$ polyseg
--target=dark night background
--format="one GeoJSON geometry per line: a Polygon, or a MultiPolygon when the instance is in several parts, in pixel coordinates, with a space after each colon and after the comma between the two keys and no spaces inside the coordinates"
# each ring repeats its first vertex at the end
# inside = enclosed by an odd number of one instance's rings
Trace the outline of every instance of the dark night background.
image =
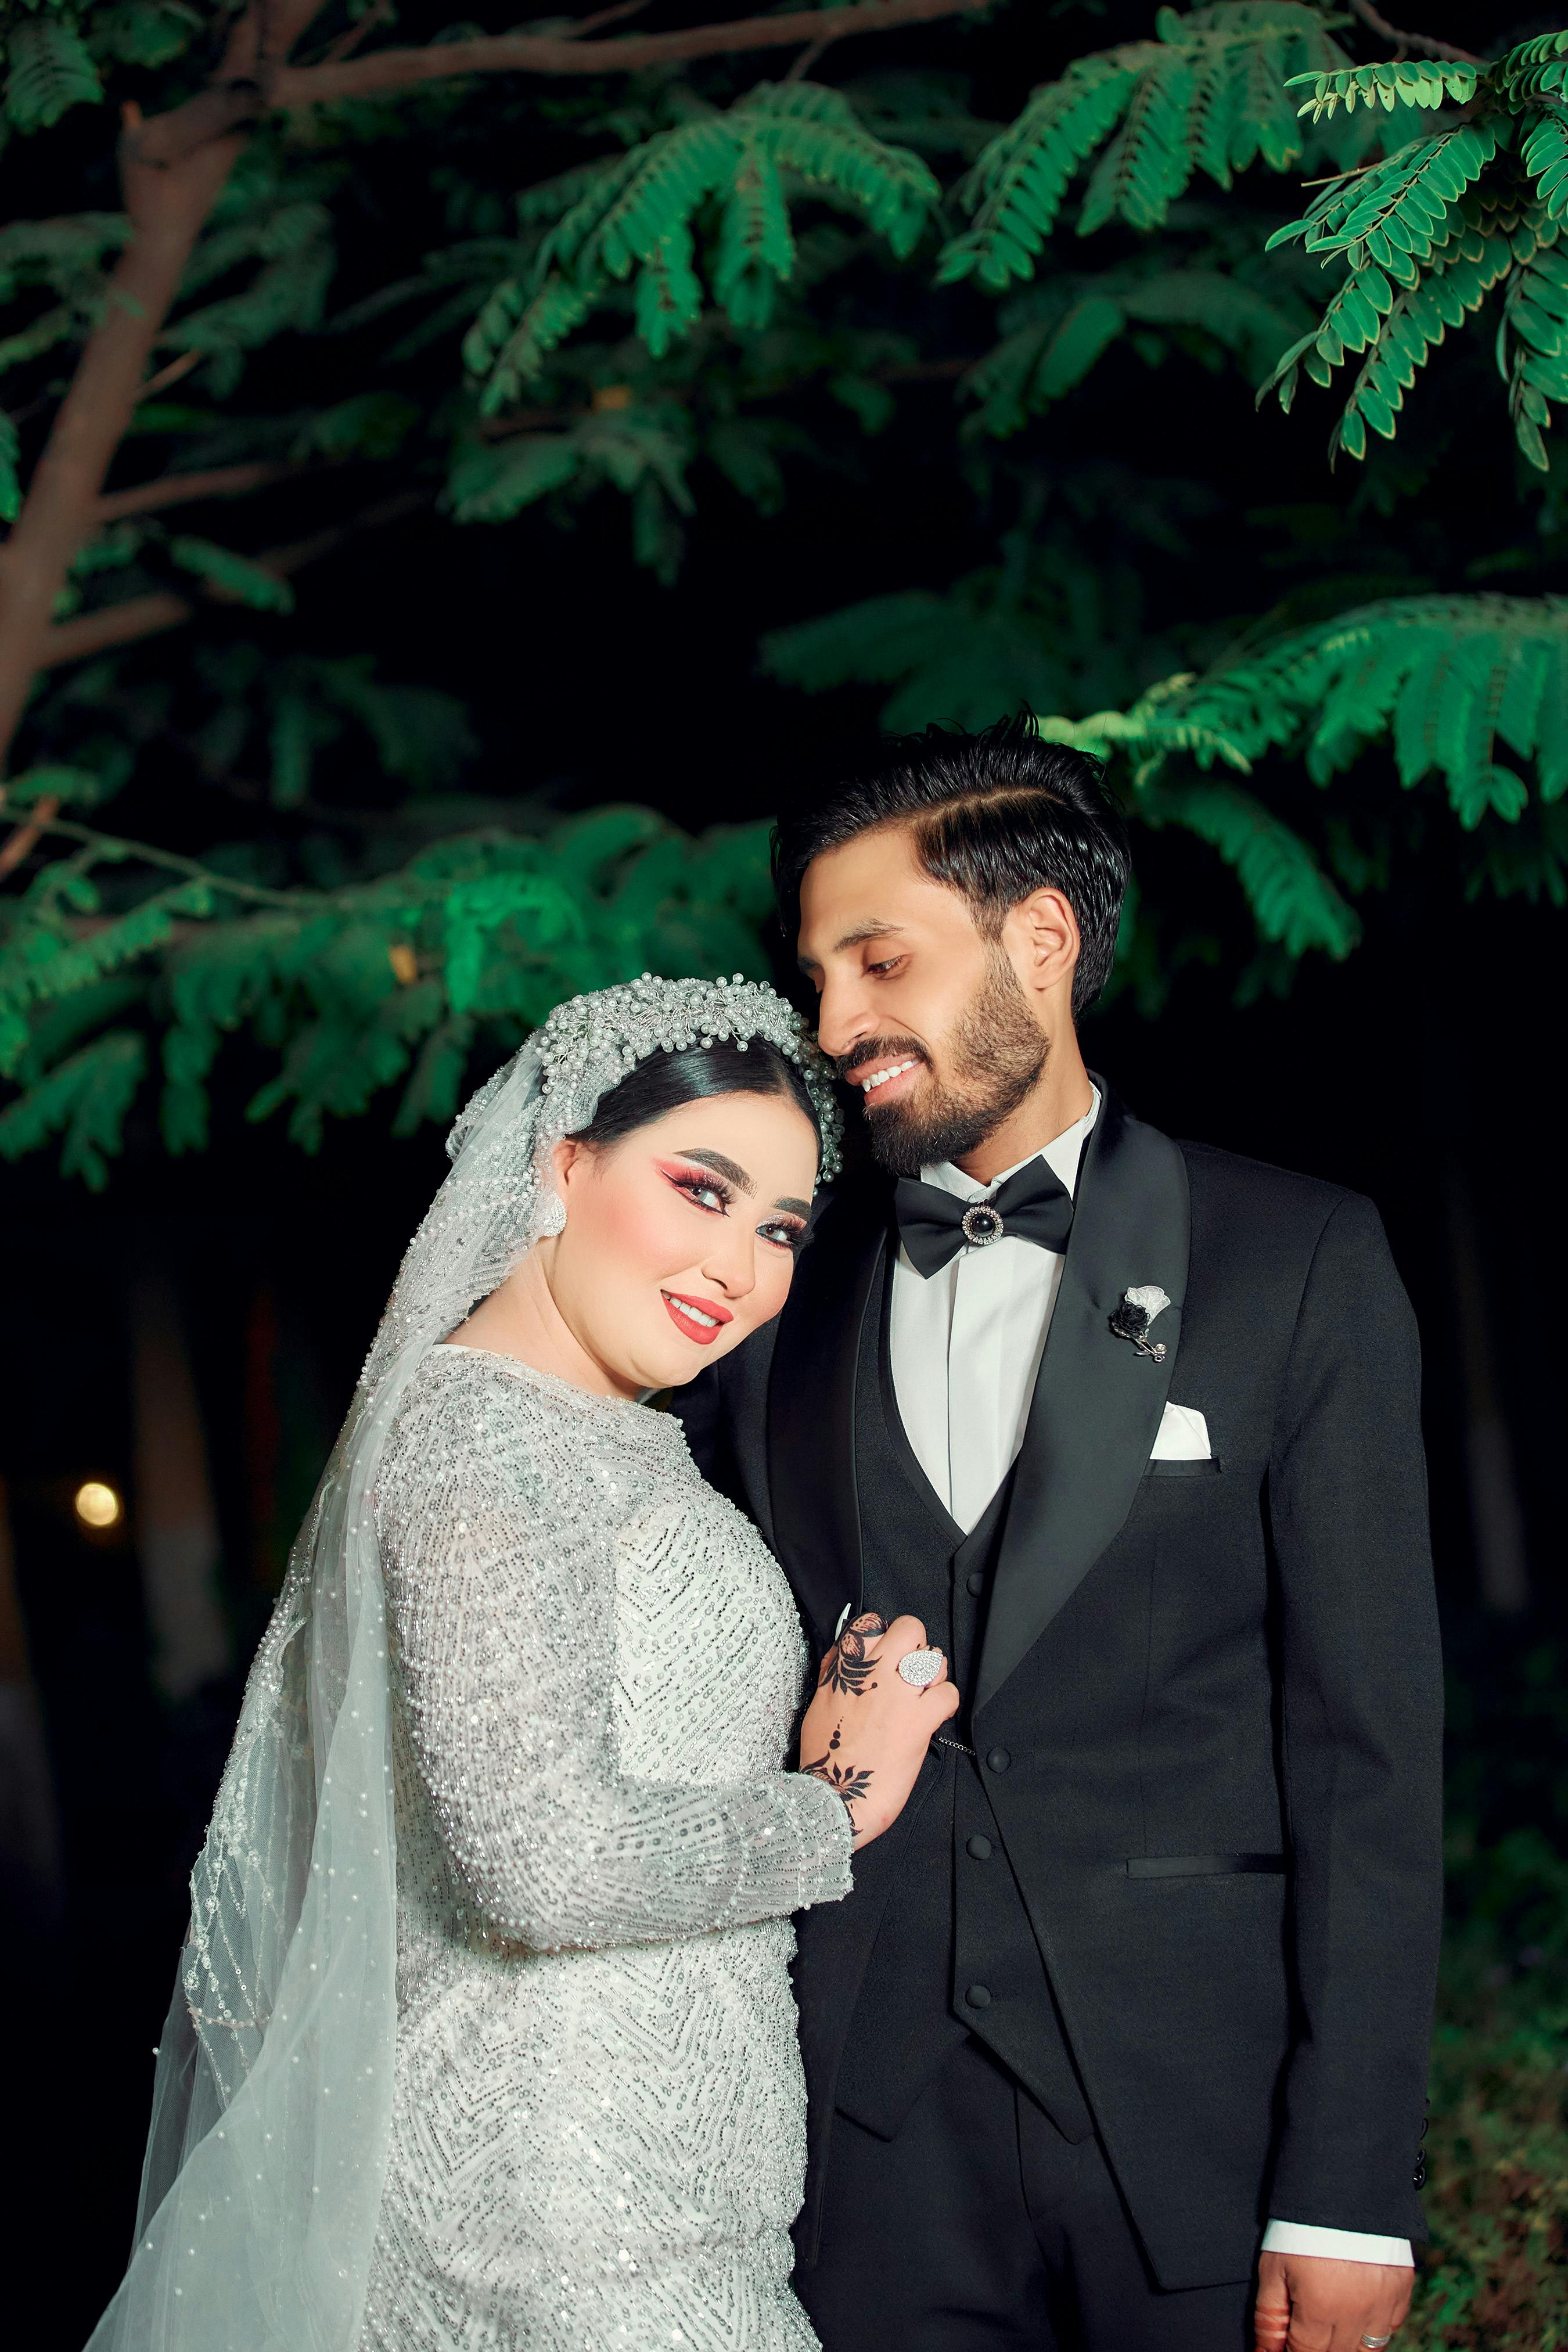
{"type": "MultiPolygon", "coordinates": [[[[37,2352],[79,2347],[117,2281],[129,2243],[156,2042],[185,1917],[184,1885],[230,1734],[245,1665],[405,1243],[446,1166],[437,1132],[395,1141],[390,1109],[333,1130],[313,1160],[242,1111],[267,1066],[237,1046],[223,1070],[210,1151],[171,1162],[145,1109],[103,1194],[65,1185],[44,1157],[0,1171],[10,1378],[0,1437],[23,1615],[0,1680],[27,1662],[41,1707],[59,1841],[5,1890],[6,2105],[20,2176],[11,2201],[13,2295],[47,2286],[24,2341],[37,2352]],[[173,1295],[195,1385],[217,1517],[233,1672],[174,1704],[156,1694],[137,1562],[132,1362],[136,1300],[151,1282],[173,1295]],[[70,1497],[91,1476],[129,1496],[130,1531],[83,1535],[70,1497]],[[55,2245],[64,2183],[69,2252],[55,2245]]],[[[1236,1007],[1232,973],[1188,970],[1154,1021],[1121,1003],[1090,1024],[1089,1060],[1155,1125],[1364,1191],[1380,1206],[1424,1333],[1435,1545],[1460,1719],[1506,1724],[1562,1631],[1560,1464],[1568,1409],[1568,1341],[1560,1264],[1563,914],[1522,902],[1470,901],[1436,845],[1365,908],[1366,943],[1342,966],[1309,956],[1289,995],[1236,1007]]],[[[873,728],[879,691],[804,698],[758,676],[759,636],[853,598],[946,580],[994,556],[996,521],[958,497],[945,385],[904,404],[895,457],[847,497],[831,474],[803,475],[773,521],[717,492],[673,591],[630,566],[625,513],[603,499],[567,534],[534,515],[510,530],[464,533],[460,576],[451,562],[452,526],[429,517],[362,541],[300,578],[298,636],[325,650],[376,648],[389,671],[463,694],[482,747],[473,789],[568,810],[621,799],[649,803],[692,828],[767,814],[873,728]]],[[[1117,432],[1140,475],[1190,472],[1194,441],[1233,448],[1273,503],[1325,497],[1320,407],[1302,429],[1256,417],[1244,383],[1168,369],[1153,382],[1128,367],[1093,393],[1092,438],[1117,432]]],[[[1143,556],[1152,627],[1249,606],[1268,531],[1221,505],[1182,554],[1143,556]]],[[[1478,548],[1519,529],[1502,420],[1432,491],[1451,549],[1478,548]]],[[[1552,1782],[1520,1766],[1482,1803],[1483,1836],[1551,1815],[1552,1782]]],[[[162,838],[188,792],[190,840],[212,839],[221,820],[177,771],[166,779],[162,838]]],[[[1199,852],[1157,842],[1163,904],[1179,899],[1199,852]]],[[[309,525],[295,488],[279,491],[265,535],[281,540],[309,525]]],[[[1081,410],[1051,429],[1048,465],[1070,478],[1081,410]]],[[[1474,10],[1423,8],[1426,27],[1462,39],[1474,10]]],[[[116,821],[132,835],[150,829],[131,796],[116,821]]],[[[1078,45],[1117,37],[1084,20],[1078,45]]]]}

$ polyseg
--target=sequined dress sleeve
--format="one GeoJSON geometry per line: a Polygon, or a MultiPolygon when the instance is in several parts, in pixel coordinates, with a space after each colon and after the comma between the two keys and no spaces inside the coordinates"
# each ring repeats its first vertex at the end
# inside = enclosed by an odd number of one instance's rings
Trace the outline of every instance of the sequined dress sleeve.
{"type": "MultiPolygon", "coordinates": [[[[773,1917],[845,1895],[850,1885],[848,1820],[839,1798],[816,1779],[781,1769],[733,1780],[717,1753],[709,1778],[670,1786],[622,1774],[615,1727],[616,1538],[654,1488],[690,1481],[696,1577],[702,1571],[697,1531],[716,1499],[701,1482],[673,1419],[535,1379],[480,1370],[476,1377],[420,1379],[390,1439],[378,1486],[393,1638],[412,1746],[467,1895],[494,1930],[539,1952],[658,1941],[773,1917]]],[[[715,1621],[706,1630],[721,1645],[725,1629],[715,1621]]]]}

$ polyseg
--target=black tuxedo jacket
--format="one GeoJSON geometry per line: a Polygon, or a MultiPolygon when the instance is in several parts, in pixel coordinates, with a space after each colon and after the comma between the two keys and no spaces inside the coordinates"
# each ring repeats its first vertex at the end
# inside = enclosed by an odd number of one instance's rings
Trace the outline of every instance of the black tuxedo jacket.
{"type": "MultiPolygon", "coordinates": [[[[986,1793],[1026,1903],[1099,2130],[1158,2278],[1172,2288],[1245,2276],[1265,2217],[1415,2238],[1425,2234],[1415,2187],[1440,1914],[1440,1676],[1419,1423],[1417,1334],[1374,1208],[1349,1192],[1164,1136],[1131,1117],[1102,1086],[1105,1102],[1084,1156],[1070,1241],[1001,1543],[967,1707],[986,1793]],[[1123,1291],[1157,1282],[1173,1300],[1154,1328],[1167,1352],[1157,1363],[1110,1328],[1123,1291]],[[1150,1460],[1168,1398],[1203,1412],[1214,1451],[1206,1463],[1150,1460]]],[[[821,1213],[782,1318],[687,1391],[678,1403],[700,1465],[747,1508],[784,1565],[818,1653],[860,1591],[854,1400],[862,1314],[889,1233],[889,1181],[873,1174],[845,1182],[821,1213]]],[[[836,2075],[879,1912],[858,1893],[810,1920],[837,1948],[802,2017],[816,2168],[827,2160],[836,2075]]]]}

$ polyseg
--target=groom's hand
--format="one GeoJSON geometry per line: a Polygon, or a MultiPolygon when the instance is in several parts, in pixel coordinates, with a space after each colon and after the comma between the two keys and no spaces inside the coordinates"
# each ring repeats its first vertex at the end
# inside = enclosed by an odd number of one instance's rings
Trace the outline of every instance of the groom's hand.
{"type": "Polygon", "coordinates": [[[1364,2338],[1387,2339],[1407,2315],[1415,2274],[1409,2268],[1288,2253],[1264,2252],[1260,2257],[1254,2327],[1256,2352],[1360,2352],[1364,2338]]]}

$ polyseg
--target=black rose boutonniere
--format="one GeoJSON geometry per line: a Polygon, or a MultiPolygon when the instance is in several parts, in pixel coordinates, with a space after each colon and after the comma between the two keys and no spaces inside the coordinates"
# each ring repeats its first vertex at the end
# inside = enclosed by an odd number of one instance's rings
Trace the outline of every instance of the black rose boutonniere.
{"type": "Polygon", "coordinates": [[[1116,1336],[1131,1342],[1139,1353],[1156,1362],[1163,1362],[1167,1350],[1163,1342],[1152,1342],[1147,1336],[1152,1321],[1172,1304],[1168,1295],[1157,1284],[1127,1288],[1110,1319],[1110,1329],[1116,1336]]]}

